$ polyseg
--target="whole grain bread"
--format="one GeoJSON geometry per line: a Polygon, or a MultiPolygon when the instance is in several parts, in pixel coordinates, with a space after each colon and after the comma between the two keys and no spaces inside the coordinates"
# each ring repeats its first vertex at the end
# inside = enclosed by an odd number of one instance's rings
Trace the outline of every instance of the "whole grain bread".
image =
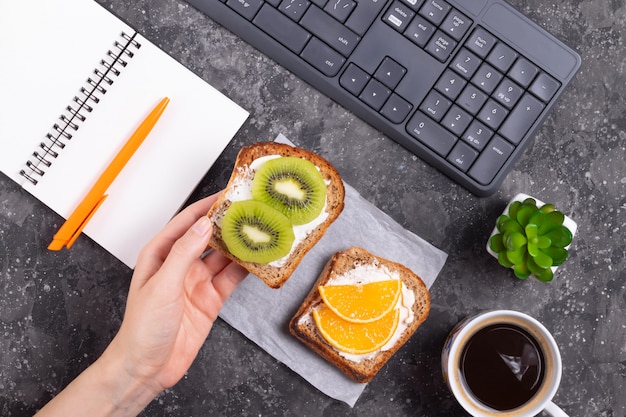
{"type": "Polygon", "coordinates": [[[374,255],[363,248],[353,247],[346,250],[335,253],[326,265],[315,284],[290,322],[289,327],[291,334],[321,356],[336,366],[352,379],[361,383],[369,382],[401,346],[405,344],[427,317],[430,310],[430,293],[422,280],[408,268],[398,263],[374,255]],[[414,319],[403,332],[395,344],[389,349],[384,351],[380,350],[371,354],[363,355],[360,361],[353,361],[341,355],[338,350],[326,342],[324,338],[318,330],[312,315],[312,311],[323,302],[318,291],[318,287],[327,283],[335,277],[341,276],[358,265],[373,265],[385,266],[391,273],[395,272],[399,275],[405,286],[415,294],[415,302],[412,307],[414,314],[414,319]]]}
{"type": "Polygon", "coordinates": [[[300,148],[274,142],[259,142],[242,148],[237,156],[234,168],[229,181],[224,191],[208,212],[208,217],[213,221],[213,232],[209,246],[220,252],[230,259],[236,262],[261,279],[269,286],[273,288],[279,288],[287,281],[306,254],[321,238],[331,224],[340,214],[344,207],[344,201],[345,191],[342,179],[336,169],[326,160],[313,152],[300,148]],[[231,254],[222,239],[221,226],[221,219],[231,203],[229,199],[229,193],[233,188],[241,185],[242,176],[253,175],[249,167],[252,162],[258,158],[271,155],[277,155],[303,158],[309,160],[318,168],[327,184],[327,203],[325,209],[328,215],[324,222],[314,229],[293,251],[284,265],[279,267],[263,264],[242,261],[231,254]]]}

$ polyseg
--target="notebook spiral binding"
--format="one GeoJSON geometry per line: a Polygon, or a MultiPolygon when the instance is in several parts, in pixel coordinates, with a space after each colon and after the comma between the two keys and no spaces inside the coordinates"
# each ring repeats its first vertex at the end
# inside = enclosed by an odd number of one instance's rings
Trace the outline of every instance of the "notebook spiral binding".
{"type": "Polygon", "coordinates": [[[31,159],[25,163],[25,168],[21,170],[20,174],[34,185],[38,183],[39,179],[53,163],[60,153],[66,147],[66,142],[72,139],[73,132],[79,129],[80,125],[85,121],[106,92],[127,65],[141,45],[135,38],[137,33],[129,35],[123,32],[93,71],[72,101],[66,108],[52,127],[38,147],[33,153],[31,159]]]}

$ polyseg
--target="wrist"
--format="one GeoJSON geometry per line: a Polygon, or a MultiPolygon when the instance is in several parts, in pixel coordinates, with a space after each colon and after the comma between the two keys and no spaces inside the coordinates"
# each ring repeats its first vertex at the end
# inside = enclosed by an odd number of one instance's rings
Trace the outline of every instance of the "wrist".
{"type": "Polygon", "coordinates": [[[102,389],[108,396],[111,406],[111,416],[133,416],[138,414],[164,389],[151,380],[138,377],[133,371],[132,362],[124,353],[123,349],[118,349],[115,338],[104,353],[89,369],[92,374],[92,378],[97,378],[102,389]]]}
{"type": "Polygon", "coordinates": [[[126,358],[118,349],[114,341],[107,349],[100,358],[84,371],[42,409],[37,413],[36,417],[58,416],[71,417],[89,416],[94,417],[117,417],[136,416],[160,393],[162,389],[140,380],[133,376],[125,362],[126,358]]]}

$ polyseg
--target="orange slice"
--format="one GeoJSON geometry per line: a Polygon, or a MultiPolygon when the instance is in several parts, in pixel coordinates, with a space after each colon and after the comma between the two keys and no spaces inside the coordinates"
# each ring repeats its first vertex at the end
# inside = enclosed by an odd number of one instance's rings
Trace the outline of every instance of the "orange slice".
{"type": "Polygon", "coordinates": [[[365,323],[375,321],[386,315],[396,306],[401,294],[401,280],[395,279],[381,281],[364,284],[350,285],[333,285],[321,286],[318,288],[325,305],[341,318],[348,321],[358,323],[365,323]]]}
{"type": "Polygon", "coordinates": [[[320,308],[313,311],[314,320],[321,334],[328,343],[341,351],[353,354],[365,354],[373,352],[384,346],[392,337],[398,326],[400,317],[398,309],[394,309],[380,319],[369,323],[357,323],[349,322],[336,315],[334,312],[322,304],[320,308]]]}

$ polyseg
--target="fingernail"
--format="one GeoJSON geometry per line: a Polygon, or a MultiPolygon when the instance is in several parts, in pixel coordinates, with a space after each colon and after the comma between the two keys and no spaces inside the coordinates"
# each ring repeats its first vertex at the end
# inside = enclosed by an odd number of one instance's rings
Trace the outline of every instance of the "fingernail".
{"type": "Polygon", "coordinates": [[[200,236],[204,236],[205,235],[212,229],[212,225],[211,221],[207,216],[203,216],[192,226],[192,230],[200,236]]]}

